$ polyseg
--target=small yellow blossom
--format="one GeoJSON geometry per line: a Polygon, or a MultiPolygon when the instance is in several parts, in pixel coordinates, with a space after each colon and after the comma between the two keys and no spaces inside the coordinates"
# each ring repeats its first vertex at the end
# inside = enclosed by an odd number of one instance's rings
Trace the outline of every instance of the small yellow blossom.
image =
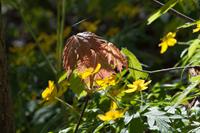
{"type": "Polygon", "coordinates": [[[198,24],[197,22],[197,26],[194,30],[193,28],[193,33],[198,32],[200,31],[200,21],[198,24]]]}
{"type": "Polygon", "coordinates": [[[117,110],[117,106],[115,102],[112,102],[110,109],[110,110],[103,115],[104,114],[100,114],[97,116],[100,120],[104,121],[108,121],[117,119],[123,117],[125,111],[121,110],[117,110]]]}
{"type": "Polygon", "coordinates": [[[44,101],[48,102],[52,102],[55,98],[55,97],[59,97],[63,95],[63,93],[67,90],[66,86],[63,90],[63,88],[61,89],[60,87],[59,91],[54,83],[54,81],[49,80],[48,83],[48,87],[46,87],[46,88],[42,93],[42,99],[43,97],[44,101]]]}
{"type": "Polygon", "coordinates": [[[48,86],[42,93],[42,97],[45,101],[49,101],[53,100],[56,96],[57,94],[57,90],[55,85],[53,81],[49,80],[48,82],[48,86]]]}
{"type": "Polygon", "coordinates": [[[115,76],[113,75],[110,76],[103,79],[96,80],[97,85],[101,87],[98,89],[105,89],[106,87],[116,85],[117,82],[115,76]]]}
{"type": "Polygon", "coordinates": [[[92,75],[93,75],[99,72],[100,68],[101,68],[101,64],[97,64],[97,65],[95,69],[91,68],[88,68],[84,70],[84,72],[79,73],[79,75],[81,79],[85,79],[92,75]]]}
{"type": "Polygon", "coordinates": [[[176,34],[176,33],[169,32],[168,34],[161,39],[162,41],[159,45],[160,48],[161,46],[161,50],[160,52],[162,55],[165,51],[166,53],[167,48],[168,50],[168,45],[170,47],[175,45],[177,41],[175,38],[176,34]]]}
{"type": "Polygon", "coordinates": [[[140,79],[135,81],[134,80],[133,84],[128,84],[128,86],[127,84],[128,88],[131,88],[126,90],[123,92],[130,93],[137,91],[141,91],[144,90],[148,88],[147,85],[151,83],[151,81],[149,81],[145,83],[145,81],[140,79]]]}

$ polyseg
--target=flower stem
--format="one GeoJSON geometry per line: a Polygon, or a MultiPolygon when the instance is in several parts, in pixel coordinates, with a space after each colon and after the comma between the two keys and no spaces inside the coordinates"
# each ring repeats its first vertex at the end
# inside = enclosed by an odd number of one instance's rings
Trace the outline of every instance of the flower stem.
{"type": "Polygon", "coordinates": [[[141,107],[139,108],[142,108],[143,104],[143,96],[142,91],[140,91],[141,101],[141,107]]]}
{"type": "Polygon", "coordinates": [[[80,116],[77,124],[75,129],[74,133],[77,133],[79,126],[85,111],[89,100],[89,95],[86,96],[86,97],[84,106],[80,116]]]}

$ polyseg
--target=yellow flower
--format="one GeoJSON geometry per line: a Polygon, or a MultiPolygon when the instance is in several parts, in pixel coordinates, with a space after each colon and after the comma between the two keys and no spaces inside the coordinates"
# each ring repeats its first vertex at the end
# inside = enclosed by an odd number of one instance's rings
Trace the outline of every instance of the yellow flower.
{"type": "Polygon", "coordinates": [[[197,22],[197,26],[194,30],[193,28],[193,33],[200,31],[200,21],[198,24],[197,22]]]}
{"type": "Polygon", "coordinates": [[[46,87],[46,88],[42,93],[42,98],[45,99],[43,100],[47,102],[51,102],[56,98],[54,97],[59,97],[63,95],[63,93],[67,90],[66,86],[63,90],[63,88],[58,90],[55,84],[54,85],[54,81],[49,80],[48,83],[48,87],[46,87]]]}
{"type": "Polygon", "coordinates": [[[177,41],[175,38],[176,34],[176,33],[169,32],[168,34],[161,39],[162,41],[159,45],[160,48],[161,46],[161,50],[160,52],[162,55],[165,51],[166,53],[167,48],[168,50],[168,45],[170,47],[175,45],[177,41]]]}
{"type": "Polygon", "coordinates": [[[79,73],[79,75],[81,79],[85,79],[92,75],[93,75],[99,72],[100,68],[101,68],[101,64],[97,64],[97,65],[95,69],[91,68],[88,68],[84,70],[84,72],[79,73]]]}
{"type": "Polygon", "coordinates": [[[97,85],[101,87],[98,89],[105,89],[106,87],[116,85],[116,83],[117,83],[114,75],[112,75],[103,79],[100,79],[96,80],[97,85]]]}
{"type": "Polygon", "coordinates": [[[48,82],[48,86],[42,93],[42,98],[46,101],[50,101],[54,99],[57,94],[57,90],[55,85],[53,81],[49,80],[48,82]]]}
{"type": "Polygon", "coordinates": [[[124,92],[129,93],[135,92],[136,91],[140,91],[144,90],[148,88],[147,85],[151,83],[151,81],[149,81],[145,83],[145,81],[140,79],[135,81],[134,80],[133,84],[129,84],[127,85],[130,89],[125,90],[124,92]]]}
{"type": "Polygon", "coordinates": [[[100,120],[104,121],[108,121],[117,119],[123,117],[125,111],[121,110],[117,110],[117,106],[115,102],[112,102],[110,110],[103,115],[104,114],[100,114],[97,116],[100,120]]]}

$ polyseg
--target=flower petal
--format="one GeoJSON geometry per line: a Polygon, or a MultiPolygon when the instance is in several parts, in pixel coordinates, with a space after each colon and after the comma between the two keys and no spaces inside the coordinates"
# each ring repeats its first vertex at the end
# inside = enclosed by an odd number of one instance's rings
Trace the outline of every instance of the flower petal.
{"type": "Polygon", "coordinates": [[[173,38],[169,38],[171,39],[168,39],[167,44],[169,46],[174,46],[176,44],[177,40],[173,38]]]}
{"type": "Polygon", "coordinates": [[[136,91],[137,90],[136,86],[135,88],[125,90],[124,92],[127,93],[131,93],[136,91]]]}
{"type": "Polygon", "coordinates": [[[167,51],[168,46],[166,42],[162,42],[159,46],[161,46],[161,50],[160,53],[162,54],[167,51]]]}

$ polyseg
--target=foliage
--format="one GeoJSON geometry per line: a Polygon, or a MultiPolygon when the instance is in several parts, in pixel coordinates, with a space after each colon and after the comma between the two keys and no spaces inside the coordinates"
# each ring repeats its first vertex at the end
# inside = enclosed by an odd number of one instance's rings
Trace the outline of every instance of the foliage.
{"type": "Polygon", "coordinates": [[[5,29],[6,41],[8,48],[10,83],[12,91],[12,99],[14,104],[16,129],[17,133],[29,132],[32,133],[38,132],[45,133],[49,132],[54,133],[62,133],[79,132],[83,133],[116,132],[122,133],[133,132],[139,133],[146,132],[189,132],[191,133],[200,132],[200,109],[199,105],[200,85],[200,50],[199,21],[198,21],[200,5],[199,1],[195,0],[161,0],[165,5],[157,9],[154,5],[154,1],[140,0],[112,0],[108,1],[104,0],[62,0],[56,1],[48,0],[46,1],[3,0],[3,13],[6,25],[5,29]],[[178,11],[183,13],[181,19],[179,14],[175,13],[178,11]],[[64,59],[64,68],[62,68],[62,60],[64,59]],[[191,23],[187,21],[197,19],[191,23]],[[67,44],[64,49],[64,41],[67,44]],[[165,69],[171,67],[173,69],[165,69]]]}

